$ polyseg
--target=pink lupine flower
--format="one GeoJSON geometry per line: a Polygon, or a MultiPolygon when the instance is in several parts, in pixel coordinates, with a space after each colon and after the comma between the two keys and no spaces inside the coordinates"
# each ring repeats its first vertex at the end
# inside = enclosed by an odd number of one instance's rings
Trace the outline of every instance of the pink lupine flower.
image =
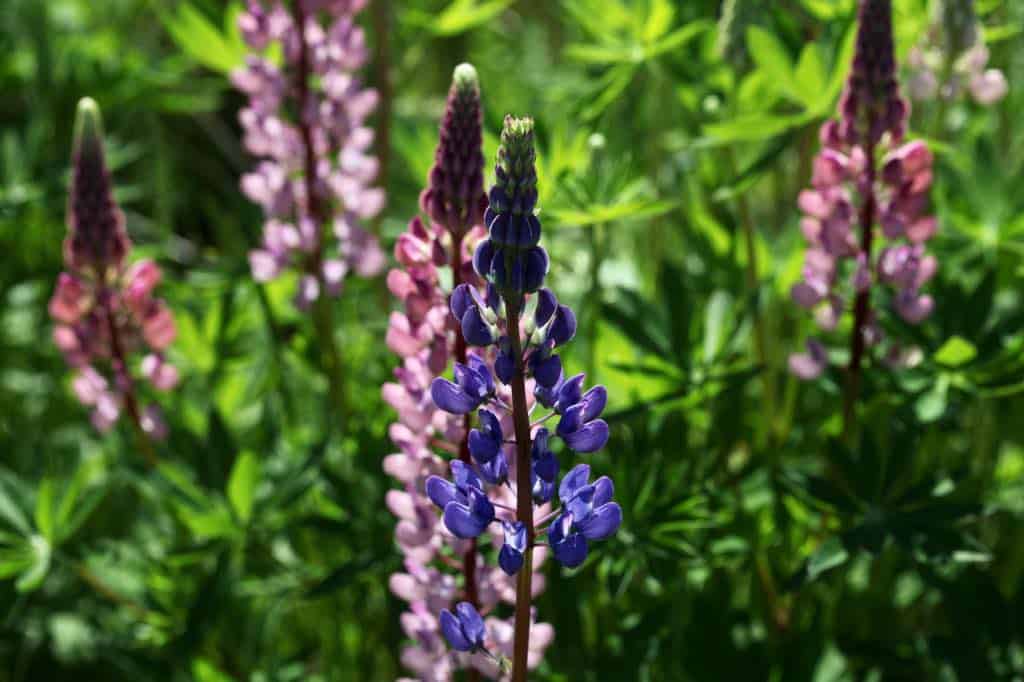
{"type": "Polygon", "coordinates": [[[177,331],[170,309],[152,294],[161,277],[159,267],[149,259],[126,265],[131,246],[124,225],[124,218],[114,198],[111,177],[106,165],[99,109],[91,99],[83,99],[78,108],[70,195],[68,205],[68,236],[64,244],[65,271],[60,274],[48,309],[56,323],[53,338],[69,365],[77,370],[71,385],[79,402],[92,408],[91,421],[100,432],[110,431],[125,410],[138,428],[152,438],[164,438],[167,430],[157,405],[139,407],[136,384],[130,366],[133,355],[150,350],[140,363],[139,374],[156,388],[167,392],[179,383],[178,369],[166,362],[162,353],[173,341],[177,331]]]}
{"type": "Polygon", "coordinates": [[[237,21],[243,37],[253,52],[231,77],[234,86],[250,98],[240,115],[246,149],[260,160],[254,170],[241,177],[241,189],[248,198],[262,207],[265,217],[263,244],[249,254],[251,272],[258,283],[273,280],[292,267],[302,273],[294,300],[296,307],[306,311],[322,296],[340,296],[346,276],[374,277],[383,271],[386,261],[376,239],[357,223],[377,216],[384,207],[384,191],[373,187],[379,164],[369,151],[374,133],[364,124],[376,106],[377,92],[362,86],[357,74],[367,60],[365,37],[354,17],[366,2],[331,0],[302,0],[292,13],[280,0],[250,0],[237,21]],[[276,67],[263,52],[274,42],[283,46],[284,64],[276,67]],[[328,255],[333,244],[338,256],[328,255]]]}
{"type": "MultiPolygon", "coordinates": [[[[811,188],[800,193],[798,204],[804,215],[800,228],[808,243],[801,280],[790,291],[795,303],[811,312],[821,330],[834,331],[847,311],[853,312],[854,324],[851,346],[851,371],[857,373],[865,350],[881,341],[882,333],[871,305],[873,291],[890,291],[890,305],[900,318],[913,325],[924,321],[935,307],[932,297],[920,291],[937,269],[934,257],[924,255],[924,245],[938,229],[935,219],[927,213],[933,156],[924,141],[902,142],[910,108],[899,95],[892,36],[891,0],[861,0],[856,52],[851,72],[839,104],[839,119],[825,122],[820,135],[823,148],[813,165],[811,188]],[[874,244],[883,237],[887,242],[880,250],[874,244]]],[[[814,379],[824,373],[828,355],[820,341],[810,340],[807,352],[791,356],[789,368],[799,378],[814,379]]]]}

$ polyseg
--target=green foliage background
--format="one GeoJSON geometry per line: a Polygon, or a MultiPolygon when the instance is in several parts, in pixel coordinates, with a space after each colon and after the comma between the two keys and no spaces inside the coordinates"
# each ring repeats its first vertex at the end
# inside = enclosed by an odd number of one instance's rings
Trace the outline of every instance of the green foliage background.
{"type": "MultiPolygon", "coordinates": [[[[581,331],[565,362],[609,386],[613,440],[591,464],[614,478],[626,518],[622,531],[576,571],[550,570],[540,615],[556,625],[556,641],[535,679],[556,681],[647,680],[979,681],[1024,679],[1024,305],[1024,128],[1016,123],[1024,102],[1024,5],[1015,1],[977,0],[995,65],[1007,73],[1011,94],[991,109],[968,102],[917,105],[910,129],[936,149],[937,313],[919,329],[890,323],[886,333],[920,344],[925,360],[911,371],[871,367],[864,393],[861,445],[850,452],[839,444],[842,376],[838,371],[811,385],[788,378],[784,361],[812,330],[787,297],[803,259],[795,197],[808,180],[820,122],[832,112],[849,62],[853,0],[788,0],[761,4],[739,46],[746,63],[730,67],[718,57],[715,0],[402,0],[363,17],[375,47],[386,25],[389,49],[366,73],[372,83],[387,69],[394,85],[384,155],[389,205],[377,228],[389,246],[417,208],[452,67],[468,58],[481,73],[490,159],[504,113],[534,114],[541,147],[541,202],[555,290],[578,310],[581,331]],[[756,286],[751,287],[746,229],[755,230],[756,286]]],[[[383,496],[391,484],[380,468],[392,416],[379,391],[396,362],[383,345],[388,297],[382,281],[351,281],[335,312],[354,413],[342,436],[326,437],[326,389],[310,321],[290,306],[291,281],[258,288],[249,278],[246,252],[259,240],[260,214],[238,192],[238,175],[252,163],[240,146],[236,114],[243,102],[224,76],[245,54],[232,22],[240,3],[215,0],[4,0],[0,10],[0,544],[0,681],[59,680],[388,680],[399,676],[401,603],[387,592],[387,576],[400,565],[383,496]],[[136,251],[159,259],[180,332],[170,357],[184,372],[183,386],[164,400],[172,433],[157,471],[146,470],[127,431],[100,438],[70,393],[65,365],[51,342],[46,303],[59,268],[74,103],[88,94],[105,108],[111,161],[136,251]]],[[[900,55],[926,31],[926,0],[894,0],[900,55]]]]}

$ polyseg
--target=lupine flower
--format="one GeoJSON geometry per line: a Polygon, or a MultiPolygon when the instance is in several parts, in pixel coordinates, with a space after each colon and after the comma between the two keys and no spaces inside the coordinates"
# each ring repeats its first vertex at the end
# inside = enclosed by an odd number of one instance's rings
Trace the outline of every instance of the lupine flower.
{"type": "MultiPolygon", "coordinates": [[[[908,105],[899,97],[892,37],[890,0],[861,0],[856,52],[851,73],[839,105],[840,119],[826,122],[821,131],[822,150],[814,162],[811,188],[800,194],[798,203],[804,215],[800,226],[809,246],[805,256],[802,280],[791,289],[794,302],[812,312],[819,327],[828,332],[836,329],[846,310],[854,310],[853,364],[858,366],[863,350],[882,341],[876,313],[870,306],[873,291],[890,290],[893,310],[910,325],[920,323],[933,311],[934,300],[921,290],[937,269],[935,258],[924,254],[924,244],[936,233],[936,220],[927,214],[927,194],[932,181],[932,155],[923,141],[902,142],[908,116],[908,105]],[[880,236],[887,240],[883,248],[876,250],[873,246],[880,236]]],[[[800,378],[810,379],[821,375],[827,363],[827,352],[819,342],[811,340],[806,353],[792,356],[789,369],[800,378]]]]}
{"type": "Polygon", "coordinates": [[[111,177],[106,162],[100,113],[95,101],[85,98],[79,103],[76,120],[71,185],[68,204],[68,235],[63,248],[66,271],[60,274],[48,308],[55,322],[54,339],[69,365],[78,371],[71,385],[78,400],[92,409],[92,422],[101,433],[110,430],[125,409],[136,425],[152,438],[161,438],[167,432],[158,406],[149,405],[143,410],[138,404],[132,366],[133,356],[144,352],[138,373],[159,391],[171,391],[179,381],[179,371],[165,360],[164,353],[177,335],[173,318],[166,304],[152,294],[162,275],[157,265],[148,259],[126,266],[131,247],[122,213],[114,197],[111,177]]]}
{"type": "Polygon", "coordinates": [[[378,162],[368,151],[374,134],[364,123],[378,102],[375,90],[363,88],[356,74],[368,59],[363,31],[354,21],[365,0],[301,1],[291,13],[281,1],[250,0],[237,21],[247,44],[253,51],[243,67],[232,73],[233,84],[250,98],[240,115],[247,150],[262,161],[240,181],[243,192],[263,209],[266,220],[262,247],[251,252],[249,259],[254,279],[262,282],[274,279],[293,266],[300,274],[295,303],[304,310],[322,295],[338,296],[349,273],[370,278],[383,270],[384,258],[375,238],[359,227],[359,221],[375,217],[384,206],[384,191],[371,186],[377,174],[378,162]],[[273,42],[283,46],[284,64],[279,68],[264,53],[273,42]],[[328,228],[333,232],[337,253],[328,256],[328,228]]]}
{"type": "Polygon", "coordinates": [[[486,630],[483,619],[474,607],[466,602],[461,602],[455,606],[455,615],[444,608],[440,613],[439,618],[441,629],[452,648],[458,651],[469,652],[483,647],[486,630]]]}
{"type": "Polygon", "coordinates": [[[908,57],[909,74],[908,91],[915,100],[928,100],[940,97],[947,100],[956,98],[966,91],[981,105],[990,105],[1000,100],[1009,92],[1006,77],[999,69],[987,68],[990,53],[984,43],[973,0],[936,0],[929,30],[924,39],[912,49],[908,57]]]}
{"type": "Polygon", "coordinates": [[[622,512],[620,505],[612,501],[614,487],[609,477],[602,477],[593,484],[589,484],[590,467],[585,464],[579,464],[563,478],[559,490],[559,497],[566,511],[553,522],[549,534],[549,543],[557,560],[566,567],[575,567],[583,563],[589,551],[588,541],[602,540],[613,535],[621,524],[622,512]]]}
{"type": "MultiPolygon", "coordinates": [[[[390,491],[386,502],[398,520],[394,539],[405,557],[405,570],[390,577],[390,590],[410,605],[400,622],[412,643],[401,652],[402,664],[420,680],[449,681],[459,669],[473,668],[491,679],[502,676],[501,666],[485,651],[511,651],[512,624],[494,615],[501,604],[516,599],[515,581],[499,567],[486,565],[478,548],[490,541],[496,548],[505,546],[501,522],[514,522],[508,510],[510,491],[503,483],[513,477],[505,451],[504,434],[512,431],[507,406],[511,400],[507,386],[494,384],[490,368],[502,301],[493,287],[482,290],[470,257],[483,236],[482,214],[487,201],[484,193],[480,93],[474,69],[467,64],[456,68],[441,129],[438,151],[420,204],[427,220],[415,217],[394,245],[399,267],[388,272],[387,286],[401,303],[401,310],[392,313],[386,339],[388,347],[403,359],[393,381],[383,387],[384,398],[399,414],[389,433],[400,451],[385,458],[384,469],[401,483],[403,489],[390,491]],[[481,646],[452,655],[441,627],[440,610],[448,609],[458,621],[458,601],[474,604],[475,612],[487,615],[481,646]],[[437,408],[431,395],[432,380],[445,374],[452,360],[463,366],[455,372],[456,382],[439,390],[455,400],[446,406],[466,411],[451,415],[437,408]],[[457,584],[447,552],[462,559],[463,581],[457,584]],[[454,291],[443,288],[440,268],[452,267],[454,291]],[[444,520],[443,507],[460,506],[447,517],[462,535],[472,534],[475,539],[459,537],[444,520]],[[481,318],[463,321],[467,307],[474,307],[481,318]],[[460,333],[481,351],[469,355],[460,333]],[[492,514],[494,520],[484,533],[478,526],[492,514]],[[480,424],[472,430],[470,420],[475,412],[480,424]],[[478,403],[480,386],[489,404],[478,403]],[[453,484],[442,479],[450,472],[455,474],[453,484]],[[484,490],[491,510],[477,493],[484,490]],[[448,463],[437,452],[457,458],[448,463]],[[468,529],[459,523],[468,519],[474,524],[468,529]],[[484,510],[474,518],[473,508],[484,510]]],[[[530,667],[538,665],[554,635],[550,624],[536,623],[530,638],[530,667]]],[[[547,548],[535,549],[531,570],[542,568],[547,548]]],[[[542,574],[533,579],[535,595],[544,589],[542,574]]]]}
{"type": "MultiPolygon", "coordinates": [[[[470,431],[467,442],[470,461],[451,462],[452,481],[435,474],[426,479],[425,491],[442,512],[442,523],[455,537],[478,537],[489,527],[502,538],[497,563],[509,577],[532,565],[536,538],[546,532],[555,557],[565,566],[577,566],[586,558],[589,541],[610,537],[621,524],[622,510],[612,499],[613,486],[606,476],[590,485],[588,465],[577,466],[563,479],[559,489],[562,509],[542,514],[552,497],[560,463],[550,447],[550,431],[540,424],[558,417],[554,432],[571,451],[594,452],[608,440],[608,424],[599,418],[607,402],[607,390],[601,385],[585,391],[582,373],[565,380],[556,350],[575,336],[576,316],[543,286],[549,260],[540,244],[541,224],[535,213],[536,193],[532,120],[506,117],[496,171],[497,180],[484,218],[490,232],[474,251],[474,270],[486,287],[474,282],[463,283],[451,294],[451,311],[469,343],[482,349],[469,357],[469,365],[455,365],[455,382],[437,376],[431,383],[431,394],[438,409],[460,417],[477,410],[478,426],[470,431]],[[530,424],[531,399],[552,411],[530,424]],[[515,461],[509,464],[505,454],[506,434],[514,434],[515,461]],[[510,469],[507,476],[494,476],[495,462],[510,469]],[[515,496],[515,512],[504,499],[515,496]],[[533,316],[523,316],[530,304],[533,316]]],[[[532,623],[532,574],[516,588],[516,621],[532,623]]],[[[447,640],[459,652],[478,647],[460,628],[458,619],[444,610],[447,640]]],[[[513,667],[535,665],[531,638],[513,643],[513,667]]],[[[496,648],[508,639],[508,631],[492,640],[496,648]]]]}

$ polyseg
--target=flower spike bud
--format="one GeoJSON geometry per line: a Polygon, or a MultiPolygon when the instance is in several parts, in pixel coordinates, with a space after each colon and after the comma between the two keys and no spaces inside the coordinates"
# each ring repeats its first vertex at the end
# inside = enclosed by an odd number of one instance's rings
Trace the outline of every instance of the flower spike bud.
{"type": "Polygon", "coordinates": [[[98,104],[90,98],[84,98],[79,103],[76,116],[72,162],[73,166],[68,206],[68,222],[69,234],[65,244],[65,258],[69,266],[78,270],[91,270],[104,278],[110,269],[119,271],[130,245],[124,225],[124,217],[114,197],[112,182],[105,158],[102,120],[98,104]]]}
{"type": "Polygon", "coordinates": [[[546,251],[538,245],[541,235],[541,224],[535,213],[537,193],[536,155],[534,147],[534,123],[532,118],[505,117],[496,169],[496,183],[489,194],[489,206],[484,216],[490,238],[481,242],[474,256],[474,265],[478,274],[492,282],[505,300],[518,308],[522,302],[523,294],[535,292],[543,285],[549,263],[546,251]]]}
{"type": "Polygon", "coordinates": [[[440,131],[440,141],[436,152],[434,164],[428,176],[428,185],[420,197],[421,208],[436,223],[445,227],[453,236],[460,238],[472,227],[482,222],[486,199],[483,188],[482,111],[479,85],[476,70],[471,64],[463,63],[455,68],[440,131]]]}

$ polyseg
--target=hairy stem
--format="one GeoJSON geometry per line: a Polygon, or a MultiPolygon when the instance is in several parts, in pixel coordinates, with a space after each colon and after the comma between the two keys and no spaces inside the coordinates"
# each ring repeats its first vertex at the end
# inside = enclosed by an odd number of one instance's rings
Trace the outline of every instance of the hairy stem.
{"type": "Polygon", "coordinates": [[[525,387],[525,371],[521,340],[519,334],[519,319],[522,306],[521,301],[506,301],[508,308],[508,332],[516,365],[512,380],[513,417],[517,448],[516,465],[517,487],[517,519],[525,526],[527,533],[527,548],[524,554],[524,563],[518,574],[516,596],[514,630],[514,649],[512,675],[513,682],[525,682],[527,675],[532,596],[533,546],[535,539],[533,519],[533,503],[529,481],[531,465],[531,439],[525,387]]]}
{"type": "MultiPolygon", "coordinates": [[[[299,35],[299,59],[295,85],[298,93],[297,121],[304,148],[304,167],[303,172],[309,217],[315,225],[316,243],[305,265],[306,272],[317,279],[319,292],[313,311],[313,319],[321,354],[322,367],[328,378],[330,403],[335,414],[335,419],[342,423],[346,421],[346,408],[343,365],[340,352],[334,338],[334,326],[332,302],[327,294],[322,265],[323,233],[326,228],[327,220],[316,183],[317,167],[311,125],[306,119],[306,113],[311,110],[310,93],[311,62],[306,37],[306,13],[302,2],[295,2],[293,8],[294,19],[299,35]]],[[[329,427],[334,420],[328,419],[329,427]]]]}

